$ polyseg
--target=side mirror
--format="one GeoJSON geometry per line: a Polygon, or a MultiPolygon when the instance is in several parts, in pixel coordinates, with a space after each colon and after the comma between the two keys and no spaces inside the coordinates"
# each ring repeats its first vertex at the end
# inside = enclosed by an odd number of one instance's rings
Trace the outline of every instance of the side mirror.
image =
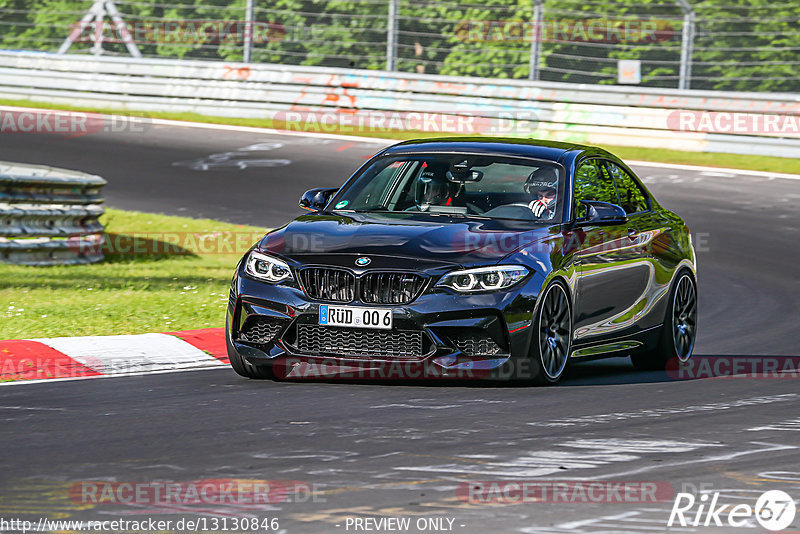
{"type": "Polygon", "coordinates": [[[625,210],[621,207],[614,204],[598,201],[581,200],[579,203],[579,209],[576,215],[575,226],[582,226],[613,225],[624,224],[627,220],[627,216],[625,210]],[[579,219],[577,215],[581,215],[579,219]]]}
{"type": "Polygon", "coordinates": [[[299,206],[304,209],[311,211],[318,211],[323,209],[338,190],[337,188],[316,188],[307,191],[303,194],[299,202],[299,206]]]}

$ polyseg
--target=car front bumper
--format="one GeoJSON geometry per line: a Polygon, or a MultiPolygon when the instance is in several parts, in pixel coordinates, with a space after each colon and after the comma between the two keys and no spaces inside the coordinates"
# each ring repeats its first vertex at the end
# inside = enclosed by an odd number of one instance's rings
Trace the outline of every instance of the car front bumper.
{"type": "Polygon", "coordinates": [[[427,291],[410,303],[404,305],[368,304],[356,301],[341,305],[392,308],[394,325],[392,331],[368,331],[343,327],[323,327],[336,330],[337,339],[352,341],[352,336],[359,336],[357,354],[349,354],[347,348],[333,347],[326,351],[307,351],[299,339],[299,329],[318,328],[319,306],[327,303],[312,300],[300,288],[289,285],[273,285],[251,279],[239,270],[232,282],[226,325],[227,346],[253,365],[270,367],[278,378],[413,379],[422,378],[511,378],[505,374],[521,371],[520,365],[511,365],[511,360],[526,361],[530,340],[532,319],[538,293],[544,281],[542,274],[534,273],[522,283],[508,290],[488,293],[465,295],[445,290],[427,291]],[[417,354],[393,355],[386,350],[392,343],[406,339],[393,337],[403,333],[421,333],[422,345],[417,354]],[[257,330],[266,336],[255,341],[252,336],[254,321],[261,321],[266,328],[257,330]],[[370,342],[375,347],[374,354],[370,349],[370,342]]]}

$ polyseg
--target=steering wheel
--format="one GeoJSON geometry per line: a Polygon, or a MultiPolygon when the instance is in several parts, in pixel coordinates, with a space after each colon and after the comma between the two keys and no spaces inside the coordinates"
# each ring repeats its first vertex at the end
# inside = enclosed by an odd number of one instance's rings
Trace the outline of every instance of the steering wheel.
{"type": "Polygon", "coordinates": [[[512,203],[499,206],[485,212],[484,215],[505,218],[516,218],[535,221],[546,221],[551,220],[543,217],[536,217],[530,208],[530,205],[525,203],[512,203]],[[502,217],[504,213],[506,216],[502,217]]]}

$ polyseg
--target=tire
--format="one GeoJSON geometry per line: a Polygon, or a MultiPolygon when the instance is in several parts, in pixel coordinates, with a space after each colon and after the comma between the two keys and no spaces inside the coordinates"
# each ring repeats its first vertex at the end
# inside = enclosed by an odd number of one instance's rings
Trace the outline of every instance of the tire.
{"type": "Polygon", "coordinates": [[[568,366],[572,335],[572,311],[568,292],[564,284],[558,281],[553,281],[545,290],[534,313],[533,328],[529,350],[533,377],[532,382],[536,385],[551,385],[556,383],[560,380],[568,366]]]}
{"type": "Polygon", "coordinates": [[[670,360],[677,358],[678,362],[687,362],[691,357],[696,338],[697,328],[697,292],[696,283],[689,271],[683,270],[678,275],[669,296],[668,304],[661,330],[657,347],[653,351],[630,355],[635,368],[639,370],[664,370],[670,360]]]}
{"type": "Polygon", "coordinates": [[[230,344],[229,340],[227,343],[228,355],[231,365],[234,371],[241,376],[252,379],[272,379],[274,376],[271,369],[267,367],[263,367],[255,366],[246,361],[230,344]]]}

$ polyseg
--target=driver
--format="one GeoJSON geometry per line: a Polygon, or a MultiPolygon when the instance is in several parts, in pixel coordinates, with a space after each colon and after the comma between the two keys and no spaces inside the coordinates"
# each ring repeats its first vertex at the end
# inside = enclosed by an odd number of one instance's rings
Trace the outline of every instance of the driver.
{"type": "Polygon", "coordinates": [[[532,172],[527,179],[524,185],[525,191],[533,197],[528,206],[531,210],[534,216],[540,219],[552,219],[555,214],[558,182],[558,173],[555,167],[548,166],[544,166],[532,172]]]}
{"type": "Polygon", "coordinates": [[[415,201],[417,206],[420,211],[426,211],[432,206],[450,206],[458,192],[459,185],[448,180],[446,176],[447,165],[425,164],[424,162],[422,171],[417,179],[415,194],[415,201]]]}

